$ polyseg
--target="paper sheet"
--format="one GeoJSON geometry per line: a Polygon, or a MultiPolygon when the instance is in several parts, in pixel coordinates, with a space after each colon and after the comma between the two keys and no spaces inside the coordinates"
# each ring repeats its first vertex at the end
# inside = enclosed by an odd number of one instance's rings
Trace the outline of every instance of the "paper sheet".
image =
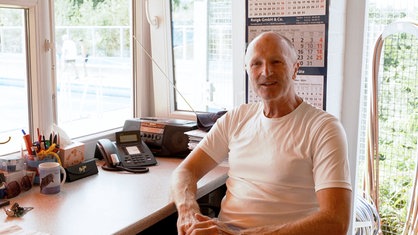
{"type": "Polygon", "coordinates": [[[17,225],[7,225],[6,227],[0,228],[0,235],[49,235],[48,233],[32,231],[23,230],[22,228],[17,225]]]}

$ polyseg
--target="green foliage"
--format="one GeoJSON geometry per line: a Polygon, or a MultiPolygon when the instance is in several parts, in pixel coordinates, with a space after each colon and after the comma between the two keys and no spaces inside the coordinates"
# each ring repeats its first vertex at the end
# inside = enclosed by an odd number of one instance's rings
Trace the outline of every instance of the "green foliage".
{"type": "Polygon", "coordinates": [[[82,4],[74,4],[66,0],[54,0],[56,16],[55,19],[57,27],[58,26],[123,26],[130,25],[130,11],[128,1],[114,0],[103,0],[99,1],[89,0],[80,0],[82,4]]]}
{"type": "Polygon", "coordinates": [[[174,12],[179,11],[179,9],[184,9],[186,10],[193,5],[193,1],[191,0],[171,0],[171,7],[172,7],[174,12]]]}
{"type": "Polygon", "coordinates": [[[55,23],[57,27],[56,36],[57,45],[61,45],[63,35],[69,35],[72,40],[80,44],[83,43],[85,48],[90,49],[88,53],[92,56],[129,56],[130,40],[131,34],[129,28],[120,28],[131,25],[131,16],[129,6],[129,0],[70,0],[54,0],[55,10],[55,23]],[[120,48],[122,44],[124,49],[121,54],[120,48]],[[114,28],[111,26],[117,26],[114,28]]]}
{"type": "MultiPolygon", "coordinates": [[[[84,0],[71,0],[72,4],[75,6],[79,6],[83,4],[84,2],[84,0]]],[[[94,8],[100,3],[104,2],[106,0],[93,0],[93,6],[94,8]]]]}
{"type": "Polygon", "coordinates": [[[384,234],[401,234],[404,226],[405,220],[407,213],[406,209],[409,198],[409,192],[407,189],[411,187],[411,182],[410,177],[405,176],[401,177],[394,177],[392,181],[383,181],[380,187],[381,198],[382,202],[380,208],[380,212],[382,227],[384,234]]]}
{"type": "Polygon", "coordinates": [[[406,13],[393,11],[389,9],[384,9],[378,8],[372,5],[369,8],[369,15],[368,19],[374,23],[372,24],[381,25],[387,25],[393,22],[398,19],[401,19],[406,17],[406,13]]]}

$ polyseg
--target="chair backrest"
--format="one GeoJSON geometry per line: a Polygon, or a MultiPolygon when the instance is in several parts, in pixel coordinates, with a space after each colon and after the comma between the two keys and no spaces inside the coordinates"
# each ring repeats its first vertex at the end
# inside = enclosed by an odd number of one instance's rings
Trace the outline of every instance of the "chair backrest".
{"type": "MultiPolygon", "coordinates": [[[[418,36],[418,22],[410,21],[397,21],[387,26],[376,42],[374,50],[372,74],[371,81],[369,81],[369,96],[370,100],[369,104],[367,136],[368,140],[367,166],[368,172],[365,178],[364,189],[371,197],[380,213],[380,190],[382,178],[389,178],[389,176],[381,176],[380,169],[383,159],[385,164],[389,163],[391,157],[396,157],[402,155],[412,156],[414,154],[404,153],[395,153],[386,154],[379,150],[379,143],[396,138],[401,139],[406,137],[401,135],[395,136],[384,136],[388,133],[382,132],[380,137],[379,131],[390,129],[396,129],[398,124],[395,116],[393,121],[388,120],[384,123],[380,123],[381,127],[379,127],[379,119],[385,118],[386,113],[394,113],[403,108],[405,108],[397,103],[405,103],[412,102],[408,99],[415,99],[418,95],[418,90],[412,91],[410,97],[403,100],[399,95],[403,89],[410,89],[407,87],[403,87],[399,73],[405,73],[396,67],[398,61],[394,61],[384,56],[391,55],[397,55],[399,59],[416,61],[418,56],[415,49],[411,55],[397,54],[395,53],[404,53],[407,49],[399,50],[400,46],[405,40],[405,34],[417,42],[418,36]],[[380,64],[384,64],[383,71],[386,76],[379,80],[379,72],[381,72],[380,64]],[[386,125],[391,122],[395,124],[393,127],[386,125]],[[387,100],[382,100],[381,97],[391,97],[387,100]],[[388,111],[387,107],[394,109],[388,111]],[[385,49],[383,56],[382,55],[383,48],[385,49]],[[387,69],[392,66],[393,70],[387,69]],[[392,48],[389,47],[392,43],[392,48]]],[[[406,71],[411,74],[403,74],[400,76],[408,76],[418,81],[417,63],[408,66],[416,69],[413,71],[406,71]]],[[[405,222],[405,226],[416,224],[416,215],[412,213],[416,208],[408,212],[408,219],[415,219],[415,224],[411,221],[405,222]]],[[[411,116],[415,114],[407,112],[408,110],[402,110],[404,116],[411,116]]],[[[410,205],[417,207],[415,203],[416,198],[410,200],[410,205]]],[[[396,147],[399,142],[393,142],[392,145],[396,147]]],[[[411,134],[416,136],[416,133],[411,134]]],[[[391,176],[396,178],[396,175],[391,176]]]]}
{"type": "Polygon", "coordinates": [[[418,180],[417,182],[418,176],[418,152],[417,150],[416,155],[415,175],[411,192],[411,196],[409,202],[409,207],[406,221],[403,232],[403,235],[407,235],[418,234],[418,180]]]}

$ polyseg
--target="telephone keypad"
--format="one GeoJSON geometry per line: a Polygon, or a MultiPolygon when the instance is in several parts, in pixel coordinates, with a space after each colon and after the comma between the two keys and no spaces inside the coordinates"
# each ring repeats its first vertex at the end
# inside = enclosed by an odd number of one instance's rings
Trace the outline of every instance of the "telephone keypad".
{"type": "Polygon", "coordinates": [[[124,154],[122,164],[126,167],[135,167],[151,165],[155,165],[156,162],[154,157],[143,150],[142,146],[134,146],[138,148],[139,152],[138,154],[129,154],[129,151],[125,148],[127,147],[122,147],[123,152],[124,154]]]}

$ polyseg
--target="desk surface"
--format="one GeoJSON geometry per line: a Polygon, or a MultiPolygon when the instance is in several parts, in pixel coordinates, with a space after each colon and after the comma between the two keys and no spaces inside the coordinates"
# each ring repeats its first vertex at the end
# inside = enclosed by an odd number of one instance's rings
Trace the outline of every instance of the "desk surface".
{"type": "MultiPolygon", "coordinates": [[[[25,231],[42,232],[52,234],[135,234],[147,228],[175,212],[175,205],[171,202],[169,197],[171,174],[182,159],[166,158],[157,158],[158,165],[150,167],[150,172],[145,174],[136,174],[121,172],[114,172],[104,171],[99,168],[99,174],[88,177],[77,181],[64,184],[60,193],[53,195],[44,195],[39,193],[39,186],[35,186],[29,191],[23,193],[17,197],[10,199],[11,203],[17,202],[22,207],[35,207],[21,218],[7,217],[5,213],[0,210],[0,221],[7,226],[17,225],[25,231]]],[[[225,183],[228,168],[224,166],[219,166],[198,182],[198,198],[202,197],[225,183]]]]}

